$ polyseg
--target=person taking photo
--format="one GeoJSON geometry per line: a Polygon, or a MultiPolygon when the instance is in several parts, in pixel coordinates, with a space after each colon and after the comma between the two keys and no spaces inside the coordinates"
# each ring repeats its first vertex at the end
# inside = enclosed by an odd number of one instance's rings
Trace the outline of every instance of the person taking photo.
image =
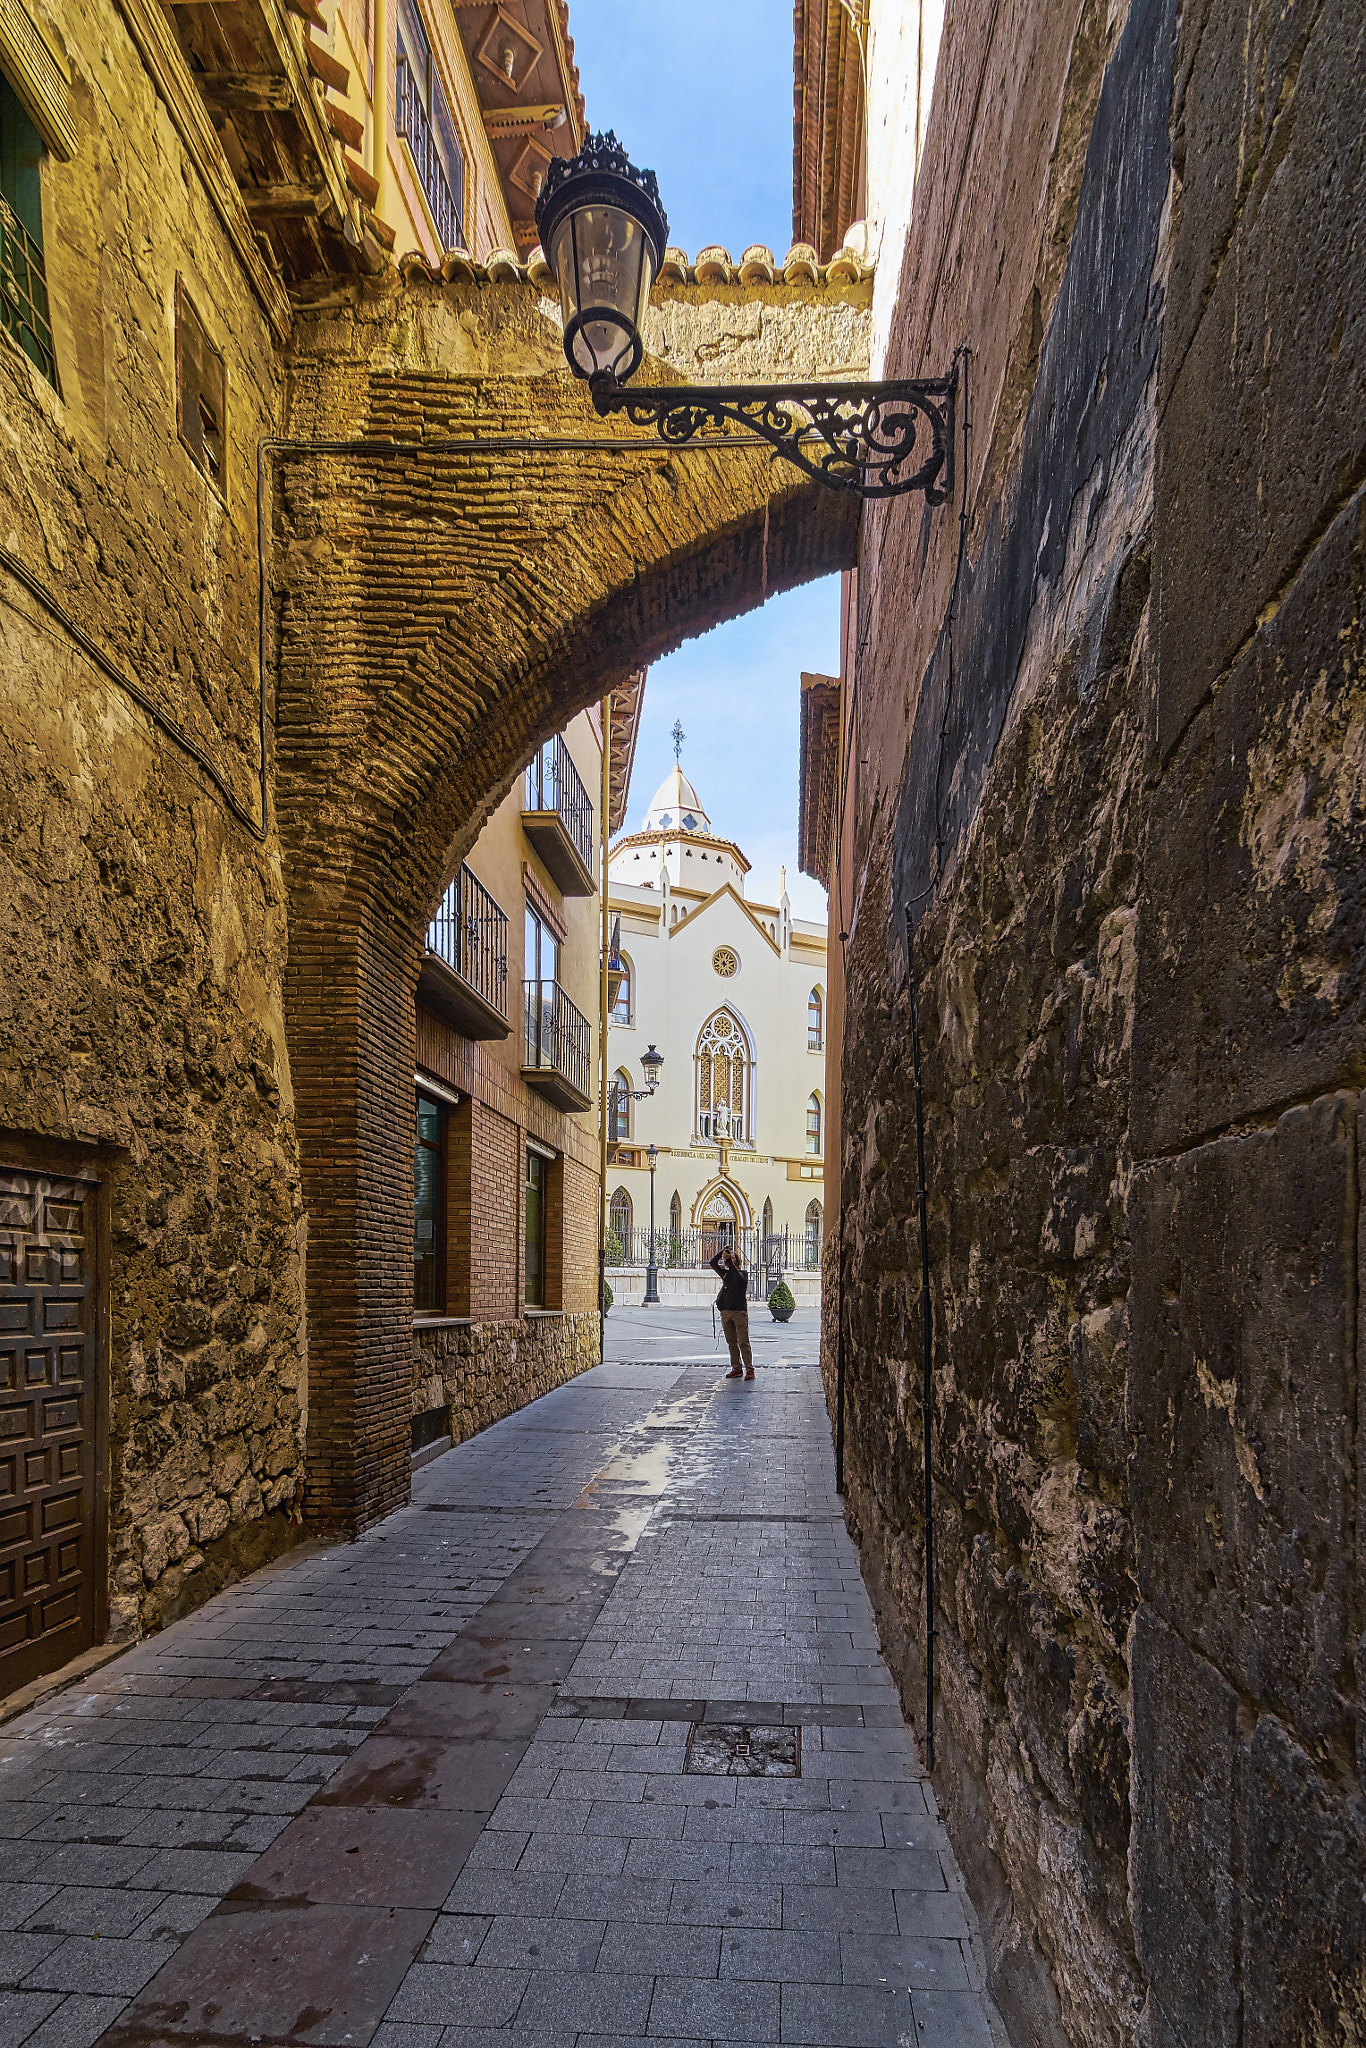
{"type": "Polygon", "coordinates": [[[730,1369],[726,1377],[755,1379],[748,1318],[748,1275],[730,1250],[716,1253],[709,1263],[722,1282],[716,1301],[731,1358],[730,1369]]]}

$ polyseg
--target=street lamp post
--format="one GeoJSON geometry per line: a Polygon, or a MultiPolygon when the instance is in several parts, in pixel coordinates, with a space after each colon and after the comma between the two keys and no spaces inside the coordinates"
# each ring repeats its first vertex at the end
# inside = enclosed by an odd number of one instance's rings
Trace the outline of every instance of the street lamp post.
{"type": "Polygon", "coordinates": [[[654,172],[638,170],[611,133],[588,136],[574,159],[552,158],[535,209],[540,242],[561,294],[566,358],[575,375],[587,381],[597,414],[623,413],[635,425],[654,428],[664,443],[679,445],[735,427],[748,429],[819,484],[869,500],[921,491],[930,506],[952,497],[957,365],[941,378],[804,384],[625,388],[643,360],[642,320],[665,253],[668,229],[654,172]]]}
{"type": "Polygon", "coordinates": [[[658,1152],[655,1145],[651,1144],[647,1149],[646,1155],[649,1166],[650,1180],[650,1231],[645,1293],[643,1299],[643,1305],[658,1305],[655,1227],[655,1175],[658,1152]]]}

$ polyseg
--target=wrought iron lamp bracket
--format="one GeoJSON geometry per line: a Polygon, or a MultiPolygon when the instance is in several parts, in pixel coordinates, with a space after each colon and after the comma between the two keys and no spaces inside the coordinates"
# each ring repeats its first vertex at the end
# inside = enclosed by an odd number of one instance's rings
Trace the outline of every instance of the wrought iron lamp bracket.
{"type": "Polygon", "coordinates": [[[594,407],[601,417],[623,412],[633,425],[654,428],[663,442],[676,446],[725,435],[733,425],[753,432],[817,483],[870,500],[921,492],[930,506],[945,502],[953,496],[957,363],[946,378],[767,386],[625,388],[608,374],[589,381],[594,407]]]}

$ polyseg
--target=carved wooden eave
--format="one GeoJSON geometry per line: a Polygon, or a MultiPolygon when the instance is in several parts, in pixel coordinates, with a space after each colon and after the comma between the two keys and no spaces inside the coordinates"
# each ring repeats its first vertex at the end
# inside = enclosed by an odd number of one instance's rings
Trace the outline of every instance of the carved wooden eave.
{"type": "Polygon", "coordinates": [[[290,332],[290,296],[307,297],[320,281],[376,274],[388,264],[393,235],[371,212],[376,190],[368,171],[346,151],[359,140],[355,120],[327,97],[329,90],[345,91],[348,73],[307,31],[318,18],[311,0],[239,0],[222,7],[163,4],[163,0],[118,0],[150,75],[197,167],[279,340],[290,332]]]}
{"type": "Polygon", "coordinates": [[[118,5],[148,73],[232,243],[278,342],[289,336],[292,318],[287,294],[260,247],[233,171],[165,12],[157,0],[118,0],[118,5]]]}
{"type": "Polygon", "coordinates": [[[833,859],[839,769],[841,685],[838,678],[803,672],[801,679],[798,857],[800,869],[829,890],[833,859]]]}
{"type": "MultiPolygon", "coordinates": [[[[865,89],[859,31],[844,0],[794,0],[794,162],[793,239],[814,245],[824,263],[839,249],[851,224],[864,215],[866,174],[865,89]]],[[[866,8],[851,0],[855,11],[866,25],[866,8]]]]}
{"type": "Polygon", "coordinates": [[[69,79],[41,32],[19,0],[0,0],[0,58],[16,93],[52,155],[60,162],[71,161],[78,149],[78,132],[71,107],[69,79]]]}
{"type": "Polygon", "coordinates": [[[569,34],[567,0],[457,0],[456,13],[518,252],[524,256],[538,243],[533,211],[540,180],[552,157],[576,155],[586,133],[584,100],[569,34]]]}
{"type": "Polygon", "coordinates": [[[625,682],[610,693],[609,791],[608,822],[609,834],[618,833],[624,825],[648,669],[642,666],[631,673],[625,682]]]}

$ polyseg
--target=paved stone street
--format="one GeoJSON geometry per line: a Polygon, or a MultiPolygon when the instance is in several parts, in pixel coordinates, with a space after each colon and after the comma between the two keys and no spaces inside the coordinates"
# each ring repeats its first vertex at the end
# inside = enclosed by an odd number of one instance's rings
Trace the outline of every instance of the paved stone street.
{"type": "Polygon", "coordinates": [[[610,1361],[419,1471],[411,1505],[353,1544],[299,1551],[1,1731],[0,2048],[86,2048],[109,2029],[110,2044],[293,2042],[326,2048],[458,2048],[674,2041],[1003,2048],[960,1880],[886,1672],[836,1494],[810,1314],[786,1328],[755,1317],[757,1382],[725,1381],[708,1314],[631,1310],[610,1318],[610,1361]]]}

